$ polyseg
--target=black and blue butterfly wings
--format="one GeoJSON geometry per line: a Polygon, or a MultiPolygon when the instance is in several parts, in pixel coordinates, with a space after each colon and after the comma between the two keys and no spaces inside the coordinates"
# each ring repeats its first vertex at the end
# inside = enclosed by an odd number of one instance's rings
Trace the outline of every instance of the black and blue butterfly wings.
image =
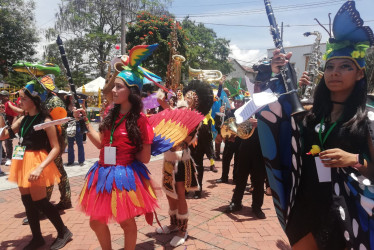
{"type": "Polygon", "coordinates": [[[333,22],[333,33],[335,41],[343,41],[347,40],[355,43],[360,42],[369,41],[370,45],[374,45],[374,35],[372,30],[367,26],[363,26],[364,23],[360,16],[359,12],[356,10],[354,1],[347,1],[339,10],[336,15],[333,22]]]}

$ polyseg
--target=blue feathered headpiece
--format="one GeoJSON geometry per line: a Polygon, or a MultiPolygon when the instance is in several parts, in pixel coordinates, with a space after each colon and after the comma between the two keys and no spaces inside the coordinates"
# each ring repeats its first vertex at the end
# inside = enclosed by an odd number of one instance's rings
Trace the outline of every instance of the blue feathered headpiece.
{"type": "Polygon", "coordinates": [[[358,11],[356,10],[354,1],[346,1],[335,16],[332,29],[334,37],[329,39],[329,41],[326,46],[326,52],[323,58],[327,61],[336,58],[348,58],[354,61],[360,70],[365,67],[365,54],[367,49],[374,44],[374,37],[373,32],[369,26],[363,26],[363,22],[358,11]]]}
{"type": "Polygon", "coordinates": [[[129,51],[129,56],[122,56],[121,60],[123,64],[122,68],[123,70],[116,77],[121,79],[125,82],[127,86],[131,87],[132,86],[137,86],[141,90],[145,82],[151,78],[155,81],[160,81],[161,78],[149,71],[139,66],[146,58],[152,54],[154,50],[158,47],[158,44],[151,45],[142,45],[136,46],[129,51]]]}

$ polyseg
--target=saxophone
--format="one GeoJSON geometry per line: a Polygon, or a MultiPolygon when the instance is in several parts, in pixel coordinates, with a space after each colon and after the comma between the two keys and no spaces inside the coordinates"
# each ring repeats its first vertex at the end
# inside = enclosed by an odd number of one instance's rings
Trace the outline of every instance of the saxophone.
{"type": "Polygon", "coordinates": [[[310,79],[311,84],[307,86],[303,86],[301,92],[301,103],[304,104],[312,104],[313,102],[313,95],[321,74],[318,68],[321,62],[322,54],[320,50],[320,42],[322,37],[320,33],[321,32],[316,31],[312,32],[307,32],[303,35],[307,37],[311,35],[315,35],[316,37],[315,41],[313,45],[311,54],[307,65],[306,70],[310,79]]]}
{"type": "Polygon", "coordinates": [[[179,45],[178,41],[177,32],[177,27],[176,22],[174,22],[173,27],[171,34],[170,52],[169,63],[167,67],[167,71],[166,82],[165,84],[167,89],[172,89],[173,92],[176,93],[178,88],[180,88],[181,82],[181,70],[182,64],[186,59],[181,55],[179,55],[177,49],[179,45]]]}

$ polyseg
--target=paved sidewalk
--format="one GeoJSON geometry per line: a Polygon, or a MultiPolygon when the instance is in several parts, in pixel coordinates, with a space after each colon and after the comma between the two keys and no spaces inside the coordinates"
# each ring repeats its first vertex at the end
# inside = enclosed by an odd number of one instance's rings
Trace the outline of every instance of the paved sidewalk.
{"type": "MultiPolygon", "coordinates": [[[[243,201],[243,210],[232,214],[223,213],[224,208],[228,205],[231,198],[234,185],[230,184],[216,184],[215,180],[221,176],[221,162],[215,162],[219,172],[215,173],[209,171],[209,161],[205,160],[205,170],[203,187],[204,191],[202,199],[196,200],[190,197],[188,201],[190,215],[188,232],[189,236],[185,244],[175,249],[290,249],[287,239],[277,220],[271,197],[265,196],[263,210],[268,219],[258,221],[251,212],[251,195],[246,192],[243,201]]],[[[29,226],[22,225],[22,220],[25,216],[24,208],[21,201],[19,191],[13,184],[9,184],[5,177],[0,177],[0,249],[22,249],[31,239],[31,234],[29,226]]],[[[101,249],[95,235],[89,226],[89,218],[74,208],[65,211],[61,214],[64,222],[74,234],[73,239],[64,249],[101,249]]],[[[144,216],[139,216],[137,220],[138,232],[137,249],[172,249],[169,243],[174,235],[158,235],[154,232],[157,225],[149,226],[145,221],[144,216]]],[[[83,185],[86,172],[98,157],[99,151],[89,141],[85,144],[86,160],[84,167],[77,165],[65,168],[70,178],[73,204],[77,203],[78,196],[83,185]]],[[[118,224],[110,224],[113,249],[123,249],[124,243],[123,231],[118,224]]],[[[45,218],[41,223],[42,232],[46,242],[46,247],[39,249],[47,249],[57,235],[53,225],[45,218]]],[[[167,199],[163,193],[159,199],[160,208],[157,212],[161,225],[168,225],[169,221],[167,199]]],[[[161,177],[162,156],[154,158],[147,165],[152,174],[153,179],[160,184],[161,177]]],[[[51,201],[57,203],[59,199],[59,193],[56,185],[51,201]]],[[[2,166],[3,171],[8,172],[9,168],[2,166]]],[[[63,154],[63,158],[66,163],[67,154],[63,154]]]]}

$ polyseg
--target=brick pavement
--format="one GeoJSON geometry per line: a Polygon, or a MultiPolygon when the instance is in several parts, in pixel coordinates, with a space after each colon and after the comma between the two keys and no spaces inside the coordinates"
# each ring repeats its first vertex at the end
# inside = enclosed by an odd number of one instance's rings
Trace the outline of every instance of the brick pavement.
{"type": "MultiPolygon", "coordinates": [[[[268,219],[258,221],[251,212],[251,195],[246,192],[243,201],[243,210],[232,214],[222,213],[231,199],[234,184],[215,184],[215,180],[219,178],[221,173],[221,162],[217,162],[218,173],[209,172],[207,167],[204,175],[203,196],[199,201],[192,198],[188,199],[190,217],[189,222],[189,237],[185,244],[176,249],[290,249],[287,239],[277,220],[271,197],[265,196],[263,210],[268,219]]],[[[22,249],[31,239],[30,227],[22,225],[22,220],[25,216],[24,208],[17,188],[1,188],[6,181],[6,177],[0,177],[0,200],[0,249],[22,249]]],[[[74,234],[73,239],[64,249],[100,249],[96,236],[89,227],[89,218],[74,208],[61,212],[62,219],[74,234]]],[[[137,218],[138,234],[137,249],[172,249],[169,243],[174,235],[157,235],[154,231],[157,224],[150,226],[146,223],[143,216],[137,218]]],[[[84,179],[84,175],[92,162],[98,157],[99,151],[88,141],[85,145],[86,159],[91,159],[86,162],[85,167],[75,166],[66,168],[70,179],[73,200],[76,204],[84,179]]],[[[124,243],[123,231],[118,224],[110,224],[113,249],[123,249],[124,243]]],[[[45,219],[41,221],[42,232],[46,242],[46,246],[50,245],[56,236],[55,230],[49,220],[45,219]]],[[[167,199],[163,193],[159,198],[160,209],[156,212],[162,225],[167,225],[169,221],[167,199]]],[[[161,178],[161,172],[162,160],[156,158],[147,165],[151,172],[153,179],[159,182],[161,178]]],[[[59,193],[56,185],[51,201],[58,202],[59,193]]],[[[63,158],[66,163],[67,154],[63,154],[63,158]]],[[[209,161],[205,160],[205,166],[209,166],[209,161]]],[[[3,170],[7,172],[8,168],[2,166],[3,170]]],[[[39,249],[49,249],[45,247],[39,249]]]]}

